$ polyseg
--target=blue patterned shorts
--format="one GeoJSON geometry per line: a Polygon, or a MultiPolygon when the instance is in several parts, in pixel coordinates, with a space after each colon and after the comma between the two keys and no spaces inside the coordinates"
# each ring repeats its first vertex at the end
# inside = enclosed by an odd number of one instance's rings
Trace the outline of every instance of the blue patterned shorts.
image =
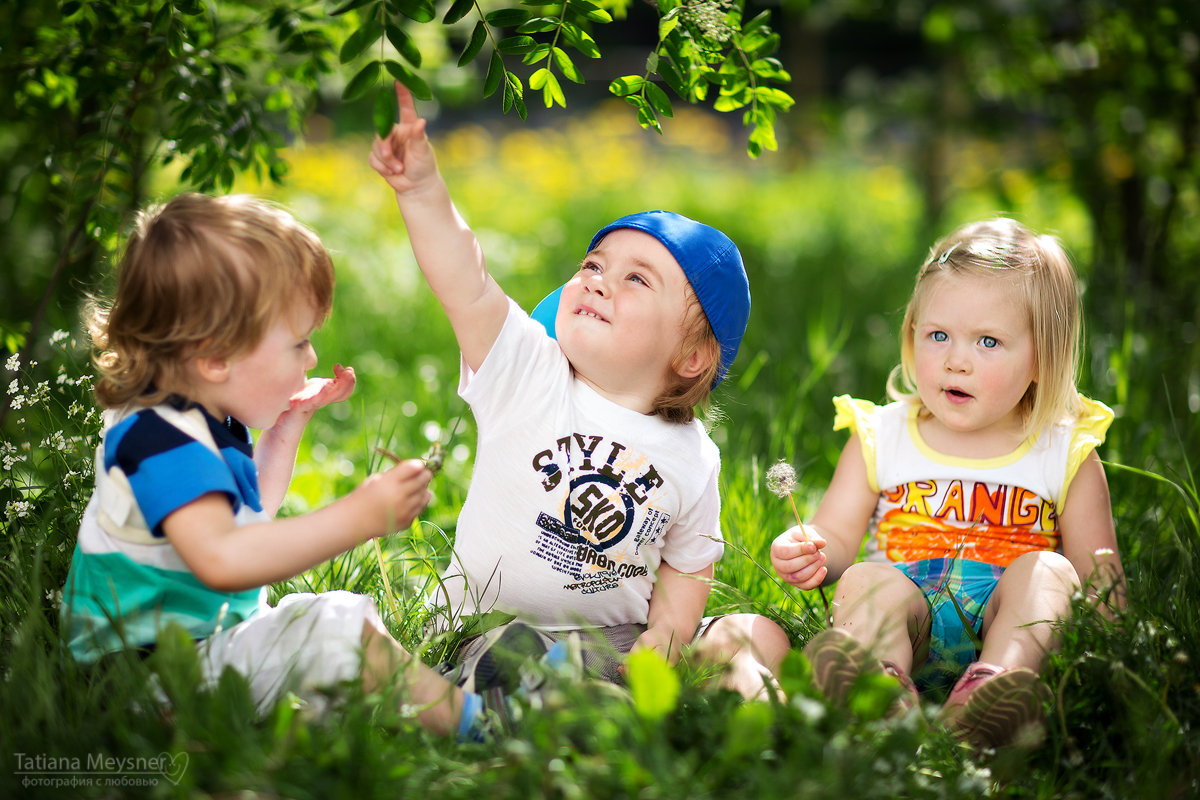
{"type": "Polygon", "coordinates": [[[1001,566],[968,560],[942,558],[894,564],[917,585],[924,595],[931,611],[931,637],[928,658],[919,668],[914,665],[913,678],[919,689],[948,688],[979,656],[967,630],[967,625],[979,636],[986,606],[1004,570],[1001,566]]]}

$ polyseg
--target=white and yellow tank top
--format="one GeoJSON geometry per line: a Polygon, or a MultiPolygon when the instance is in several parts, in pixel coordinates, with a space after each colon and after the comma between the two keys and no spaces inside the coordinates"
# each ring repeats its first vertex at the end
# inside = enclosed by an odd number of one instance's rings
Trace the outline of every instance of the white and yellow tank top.
{"type": "Polygon", "coordinates": [[[849,428],[859,436],[871,488],[879,493],[879,502],[870,524],[866,559],[885,563],[956,557],[1004,566],[1026,552],[1062,549],[1057,520],[1072,480],[1087,455],[1102,442],[1114,415],[1105,405],[1083,398],[1080,418],[1053,425],[1005,456],[983,459],[952,457],[937,452],[924,442],[917,427],[918,404],[898,402],[883,406],[844,396],[835,398],[835,430],[849,428]]]}

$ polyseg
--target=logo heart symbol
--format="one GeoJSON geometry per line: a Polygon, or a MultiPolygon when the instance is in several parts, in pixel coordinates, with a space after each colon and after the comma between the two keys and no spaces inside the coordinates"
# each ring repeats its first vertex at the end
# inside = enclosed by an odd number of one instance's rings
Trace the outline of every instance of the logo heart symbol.
{"type": "Polygon", "coordinates": [[[189,758],[186,752],[170,757],[164,752],[159,756],[165,766],[169,761],[169,768],[164,768],[164,776],[171,780],[177,786],[187,768],[189,762],[189,758]]]}

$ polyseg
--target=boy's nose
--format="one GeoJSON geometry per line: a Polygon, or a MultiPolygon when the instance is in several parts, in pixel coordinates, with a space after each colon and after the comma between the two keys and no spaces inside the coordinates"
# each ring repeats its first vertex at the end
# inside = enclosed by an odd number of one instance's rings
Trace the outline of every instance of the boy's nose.
{"type": "Polygon", "coordinates": [[[596,272],[590,275],[584,279],[583,286],[587,291],[599,294],[603,296],[607,294],[608,290],[605,282],[603,273],[596,272]]]}
{"type": "Polygon", "coordinates": [[[314,348],[310,342],[307,348],[307,353],[305,361],[305,370],[306,372],[316,367],[318,362],[318,358],[314,348]]]}

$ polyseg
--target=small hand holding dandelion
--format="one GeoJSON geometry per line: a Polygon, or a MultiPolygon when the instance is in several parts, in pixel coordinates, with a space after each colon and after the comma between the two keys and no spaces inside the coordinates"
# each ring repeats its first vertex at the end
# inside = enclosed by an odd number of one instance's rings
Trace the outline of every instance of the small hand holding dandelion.
{"type": "Polygon", "coordinates": [[[771,547],[772,566],[784,581],[803,590],[817,588],[828,613],[829,605],[821,584],[827,573],[824,555],[821,551],[827,543],[815,530],[804,525],[792,496],[797,480],[795,469],[785,461],[781,460],[769,469],[766,476],[768,490],[779,497],[787,497],[791,505],[797,524],[776,538],[771,547]]]}

